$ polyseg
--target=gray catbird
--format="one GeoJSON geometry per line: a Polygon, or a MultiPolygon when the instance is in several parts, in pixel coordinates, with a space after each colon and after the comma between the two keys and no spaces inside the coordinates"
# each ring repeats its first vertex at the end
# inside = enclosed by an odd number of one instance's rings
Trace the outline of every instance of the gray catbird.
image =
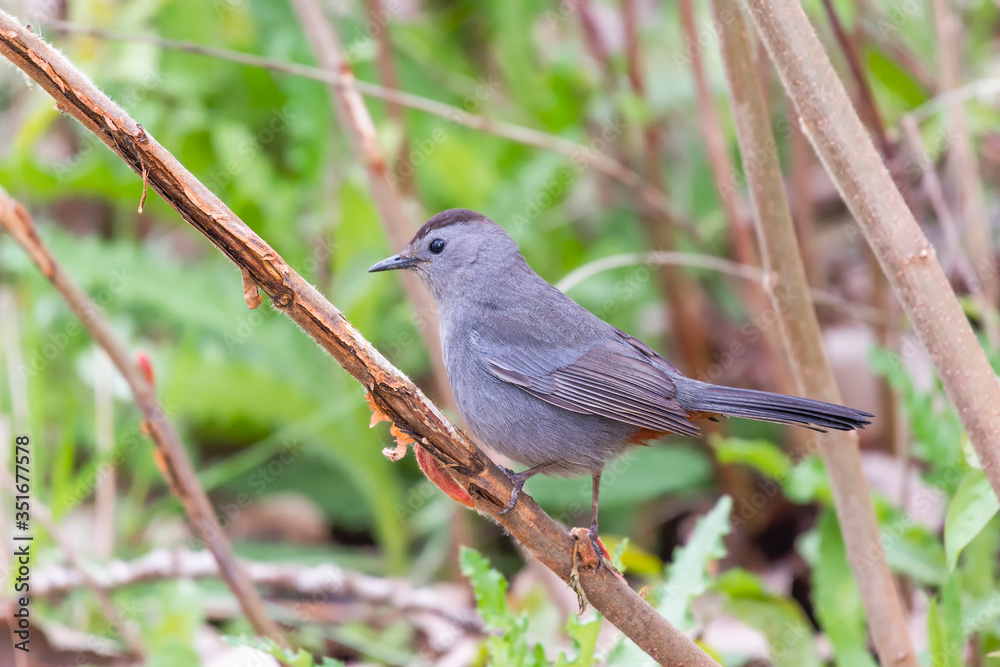
{"type": "Polygon", "coordinates": [[[459,411],[472,431],[485,445],[529,467],[521,473],[508,472],[515,487],[504,512],[513,508],[525,481],[539,472],[560,475],[590,474],[593,479],[593,514],[589,536],[599,557],[602,552],[597,543],[599,482],[605,462],[632,445],[641,445],[668,433],[698,436],[694,418],[738,417],[821,429],[854,430],[870,423],[871,413],[829,403],[754,390],[717,386],[686,377],[643,342],[600,320],[540,277],[528,265],[515,241],[497,224],[472,210],[452,209],[430,218],[400,254],[373,265],[369,272],[403,269],[414,270],[431,292],[438,308],[444,361],[459,411]]]}

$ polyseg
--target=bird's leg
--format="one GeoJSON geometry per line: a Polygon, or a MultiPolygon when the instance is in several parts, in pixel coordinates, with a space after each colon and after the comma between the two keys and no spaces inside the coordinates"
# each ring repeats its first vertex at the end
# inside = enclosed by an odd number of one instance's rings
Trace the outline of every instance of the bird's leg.
{"type": "Polygon", "coordinates": [[[519,473],[516,473],[509,469],[502,466],[498,466],[507,474],[513,485],[513,488],[510,499],[504,509],[499,512],[501,515],[506,513],[515,507],[520,493],[526,481],[533,476],[544,471],[547,468],[555,464],[557,462],[550,462],[532,467],[519,473]]]}
{"type": "Polygon", "coordinates": [[[592,522],[588,534],[590,540],[598,559],[598,570],[603,566],[604,560],[604,549],[599,545],[598,538],[598,506],[600,482],[602,471],[599,471],[593,475],[592,510],[592,522]]]}

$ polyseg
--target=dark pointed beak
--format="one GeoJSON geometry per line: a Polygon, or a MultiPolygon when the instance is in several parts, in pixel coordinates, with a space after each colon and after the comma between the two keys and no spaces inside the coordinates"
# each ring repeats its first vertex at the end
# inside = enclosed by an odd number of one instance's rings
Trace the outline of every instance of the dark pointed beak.
{"type": "Polygon", "coordinates": [[[420,260],[413,258],[407,258],[400,255],[395,255],[377,263],[370,268],[368,272],[376,272],[410,268],[419,263],[420,260]]]}

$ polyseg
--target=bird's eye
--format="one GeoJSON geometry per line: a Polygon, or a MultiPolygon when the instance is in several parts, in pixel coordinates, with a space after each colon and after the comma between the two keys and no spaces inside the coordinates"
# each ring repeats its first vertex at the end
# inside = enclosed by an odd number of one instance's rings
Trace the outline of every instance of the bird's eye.
{"type": "Polygon", "coordinates": [[[443,251],[445,246],[445,240],[438,238],[431,241],[429,245],[429,250],[434,254],[439,254],[443,251]]]}

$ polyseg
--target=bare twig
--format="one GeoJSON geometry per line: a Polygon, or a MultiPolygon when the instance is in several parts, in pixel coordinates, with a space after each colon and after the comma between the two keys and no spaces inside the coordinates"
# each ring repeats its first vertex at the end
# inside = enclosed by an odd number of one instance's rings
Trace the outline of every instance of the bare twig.
{"type": "MultiPolygon", "coordinates": [[[[810,285],[817,286],[822,285],[821,272],[822,264],[818,261],[815,249],[817,233],[816,216],[816,205],[814,200],[813,173],[815,161],[811,147],[797,123],[790,123],[789,146],[790,157],[789,192],[790,204],[800,249],[810,285]]],[[[791,100],[785,99],[786,112],[790,117],[793,106],[791,100]]]]}
{"type": "MultiPolygon", "coordinates": [[[[859,113],[874,134],[877,147],[898,188],[912,211],[913,207],[908,195],[909,191],[907,175],[900,170],[896,158],[897,146],[890,140],[853,40],[847,33],[831,0],[822,0],[825,10],[855,82],[859,105],[859,113]]],[[[886,377],[880,377],[878,381],[880,424],[883,436],[883,449],[889,453],[898,456],[903,450],[900,430],[896,427],[899,420],[899,397],[886,377]]],[[[886,313],[893,311],[895,306],[887,280],[871,250],[867,249],[866,258],[871,278],[871,303],[873,308],[886,313]]],[[[875,327],[876,342],[883,349],[893,351],[897,348],[897,334],[890,325],[892,318],[886,318],[885,323],[875,327]]]]}
{"type": "MultiPolygon", "coordinates": [[[[648,183],[636,172],[612,156],[580,143],[530,128],[500,121],[470,113],[460,108],[413,94],[362,81],[352,80],[352,84],[362,94],[443,118],[451,122],[516,142],[565,155],[579,164],[605,174],[637,194],[642,202],[671,220],[691,238],[700,239],[700,233],[666,195],[648,183]]],[[[282,72],[327,83],[336,86],[344,86],[348,83],[340,73],[293,63],[288,63],[244,53],[149,35],[132,35],[51,19],[44,23],[59,30],[91,35],[100,38],[156,44],[161,47],[231,61],[248,66],[282,72]]]]}
{"type": "MultiPolygon", "coordinates": [[[[96,346],[93,354],[95,409],[95,422],[96,459],[102,460],[111,453],[114,447],[114,398],[112,387],[114,369],[103,350],[96,346]]],[[[96,557],[103,561],[110,559],[114,552],[115,538],[115,510],[117,477],[114,466],[109,466],[107,473],[100,476],[95,491],[95,528],[94,541],[96,557]]]]}
{"type": "Polygon", "coordinates": [[[937,114],[948,110],[953,107],[961,105],[970,100],[994,97],[1000,93],[1000,78],[985,78],[970,83],[963,86],[946,91],[927,101],[909,113],[918,123],[922,123],[937,114]]]}
{"type": "MultiPolygon", "coordinates": [[[[312,566],[293,564],[256,562],[241,560],[240,564],[254,584],[295,596],[312,599],[346,598],[374,605],[384,605],[406,613],[430,613],[446,620],[461,630],[480,635],[484,632],[483,623],[473,614],[457,614],[447,608],[449,604],[432,588],[414,588],[405,580],[381,578],[347,570],[331,564],[312,566]]],[[[174,579],[199,579],[219,576],[218,564],[205,552],[180,551],[174,552],[160,548],[132,561],[114,560],[91,572],[92,579],[102,590],[109,591],[146,582],[174,579]]],[[[62,595],[88,584],[79,570],[56,566],[48,566],[32,573],[32,592],[35,597],[52,597],[62,595]]]]}
{"type": "MultiPolygon", "coordinates": [[[[324,70],[338,72],[342,84],[329,86],[332,102],[353,146],[356,156],[366,169],[370,190],[393,250],[399,252],[407,245],[416,229],[408,219],[401,199],[392,184],[387,166],[381,149],[373,120],[357,87],[353,72],[335,30],[325,16],[318,0],[290,0],[299,17],[300,23],[318,62],[324,70]]],[[[432,362],[435,394],[443,404],[450,404],[454,402],[443,359],[436,309],[430,294],[415,275],[406,272],[400,279],[421,323],[417,328],[424,341],[432,362]]]]}
{"type": "MultiPolygon", "coordinates": [[[[740,8],[741,0],[713,0],[718,24],[722,26],[722,52],[736,125],[762,247],[763,270],[774,271],[787,296],[783,301],[771,296],[801,394],[833,403],[843,402],[823,349],[820,328],[813,308],[789,210],[765,98],[759,87],[753,85],[753,59],[747,26],[740,8]]],[[[857,580],[879,657],[884,665],[916,667],[918,661],[909,639],[905,614],[880,541],[879,528],[861,466],[857,437],[855,433],[834,432],[817,434],[816,441],[829,476],[848,559],[857,580]]]]}
{"type": "MultiPolygon", "coordinates": [[[[570,556],[576,539],[523,494],[513,510],[499,516],[512,490],[509,478],[435,407],[412,382],[385,360],[339,312],[216,197],[119,107],[113,103],[62,56],[4,12],[0,11],[0,52],[55,98],[57,106],[81,122],[139,174],[144,164],[149,168],[149,186],[241,269],[245,268],[270,298],[273,306],[290,317],[370,392],[373,403],[403,431],[412,435],[429,455],[472,497],[477,510],[491,517],[567,583],[575,565],[570,556]]],[[[716,665],[697,645],[668,622],[634,592],[621,577],[607,568],[578,567],[578,583],[590,603],[658,662],[708,667],[716,665]]]]}
{"type": "MultiPolygon", "coordinates": [[[[637,253],[628,253],[606,256],[578,267],[563,277],[555,286],[560,290],[566,292],[585,280],[602,272],[619,268],[647,264],[657,265],[668,264],[713,270],[721,273],[757,283],[762,285],[774,282],[775,276],[758,268],[712,256],[683,252],[652,251],[637,253]]],[[[885,320],[884,314],[864,304],[849,301],[832,292],[811,288],[810,292],[815,302],[870,323],[877,323],[885,320]]]]}
{"type": "MultiPolygon", "coordinates": [[[[693,0],[679,0],[680,14],[696,89],[699,123],[717,190],[728,220],[732,250],[737,261],[746,266],[759,267],[760,263],[752,221],[744,207],[736,175],[728,153],[723,129],[702,60],[702,49],[698,39],[693,0]]],[[[787,393],[793,393],[793,382],[779,332],[774,328],[768,327],[764,334],[766,347],[778,390],[787,393]]],[[[765,312],[769,307],[762,281],[756,281],[743,291],[750,312],[755,316],[765,312]]]]}
{"type": "MultiPolygon", "coordinates": [[[[702,294],[698,284],[675,266],[662,265],[657,273],[669,316],[670,331],[680,353],[678,365],[691,376],[706,368],[709,361],[708,339],[701,314],[702,294]]],[[[645,101],[646,95],[638,33],[638,18],[635,0],[622,0],[622,13],[627,71],[630,86],[635,96],[645,101]]],[[[645,162],[645,175],[650,184],[665,193],[667,188],[661,163],[662,132],[657,119],[651,117],[642,126],[642,152],[645,162]]],[[[676,251],[678,247],[675,221],[651,211],[647,208],[639,212],[646,234],[655,250],[676,251]]]]}
{"type": "Polygon", "coordinates": [[[679,4],[682,24],[690,56],[692,75],[694,79],[698,105],[698,118],[710,167],[716,182],[716,188],[729,222],[731,242],[736,260],[745,265],[760,266],[751,218],[745,212],[736,175],[729,157],[722,127],[702,60],[702,48],[698,41],[697,27],[695,21],[695,10],[693,0],[680,0],[679,4]]]}
{"type": "Polygon", "coordinates": [[[942,231],[947,253],[954,267],[962,281],[966,286],[980,311],[980,320],[988,339],[992,345],[1000,344],[1000,334],[997,329],[996,312],[983,293],[981,281],[962,245],[958,229],[946,201],[943,189],[939,180],[933,163],[924,164],[924,158],[930,158],[920,133],[916,120],[911,115],[904,115],[901,121],[901,128],[915,156],[915,162],[920,165],[922,176],[922,184],[937,218],[942,231]]]}
{"type": "MultiPolygon", "coordinates": [[[[258,634],[285,643],[281,631],[265,614],[262,600],[236,563],[232,546],[223,532],[207,496],[181,443],[177,432],[158,401],[152,387],[129,352],[117,338],[97,307],[61,268],[36,234],[33,222],[22,205],[11,198],[0,187],[0,222],[27,252],[43,274],[51,282],[96,341],[105,351],[129,385],[138,406],[145,416],[145,424],[169,470],[169,480],[174,483],[194,531],[216,558],[227,582],[240,603],[244,613],[258,634]]],[[[36,56],[39,62],[46,62],[24,43],[17,32],[9,28],[16,23],[0,11],[0,50],[11,59],[36,56]],[[8,40],[15,40],[24,49],[19,56],[7,49],[8,40]]],[[[63,89],[70,87],[69,79],[60,79],[63,89]]],[[[31,61],[42,72],[41,65],[31,61]]],[[[21,29],[25,36],[33,34],[21,29]]],[[[88,103],[94,98],[86,96],[88,103]]]]}
{"type": "MultiPolygon", "coordinates": [[[[132,653],[140,659],[147,654],[133,622],[132,624],[122,618],[107,592],[87,570],[77,554],[78,550],[66,539],[53,520],[47,506],[35,496],[31,498],[31,518],[40,522],[59,547],[65,558],[80,581],[80,585],[85,587],[93,593],[104,616],[122,636],[132,653]]],[[[18,494],[14,478],[6,467],[0,467],[0,484],[13,496],[18,494]]]]}
{"type": "Polygon", "coordinates": [[[937,94],[939,83],[935,75],[924,63],[922,58],[912,51],[905,43],[882,30],[882,26],[892,21],[891,17],[881,15],[874,11],[875,3],[867,2],[858,5],[863,11],[862,20],[855,25],[856,36],[870,43],[874,49],[881,51],[887,58],[897,63],[926,90],[931,94],[937,94]]]}
{"type": "Polygon", "coordinates": [[[1000,385],[952,290],[932,248],[899,193],[854,110],[800,4],[795,0],[748,0],[747,7],[790,96],[794,100],[807,134],[878,258],[898,298],[923,343],[975,449],[994,491],[1000,494],[1000,450],[995,445],[1000,439],[1000,385]]]}
{"type": "MultiPolygon", "coordinates": [[[[389,35],[389,11],[381,0],[367,0],[369,25],[373,27],[378,44],[378,67],[382,85],[389,90],[399,90],[398,82],[389,35]]],[[[394,160],[393,171],[407,197],[415,197],[415,188],[412,169],[401,169],[409,153],[409,144],[405,120],[404,107],[397,101],[387,101],[386,105],[389,119],[397,126],[400,136],[398,149],[394,160]]]]}
{"type": "Polygon", "coordinates": [[[613,75],[613,68],[608,48],[600,31],[599,23],[589,0],[579,0],[576,7],[584,37],[584,41],[604,77],[610,79],[613,75]]]}
{"type": "MultiPolygon", "coordinates": [[[[963,228],[965,245],[974,266],[979,267],[981,288],[986,299],[995,308],[1000,292],[994,256],[994,247],[985,205],[978,159],[969,132],[964,106],[954,105],[948,109],[948,129],[950,166],[958,197],[958,214],[963,228]]],[[[962,65],[961,61],[962,23],[947,0],[931,0],[938,44],[942,89],[946,91],[958,88],[962,82],[962,65]]]]}

